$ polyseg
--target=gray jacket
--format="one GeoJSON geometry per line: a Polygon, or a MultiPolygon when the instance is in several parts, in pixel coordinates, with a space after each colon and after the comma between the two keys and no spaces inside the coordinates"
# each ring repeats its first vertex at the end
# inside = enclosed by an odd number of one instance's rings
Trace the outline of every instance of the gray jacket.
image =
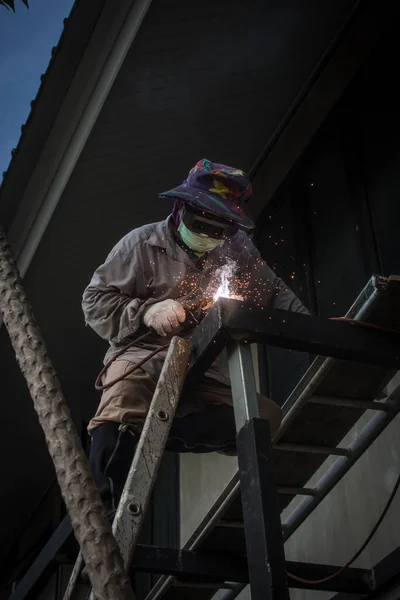
{"type": "MultiPolygon", "coordinates": [[[[177,299],[197,290],[214,293],[219,283],[215,275],[230,259],[237,266],[232,281],[234,287],[232,291],[259,304],[308,314],[307,310],[296,296],[262,259],[258,251],[244,232],[240,231],[222,245],[209,253],[201,271],[177,242],[174,233],[174,227],[170,216],[167,220],[151,224],[135,229],[122,238],[111,251],[105,261],[95,272],[83,295],[83,309],[86,321],[99,335],[111,344],[104,361],[113,357],[120,348],[145,331],[142,321],[143,312],[149,304],[170,298],[177,299]]],[[[137,363],[152,350],[168,342],[168,338],[152,335],[135,347],[131,347],[121,358],[137,363]]],[[[142,366],[157,381],[166,353],[162,351],[142,366]]],[[[215,362],[206,375],[224,383],[229,383],[227,377],[222,374],[215,362]]],[[[191,334],[186,328],[180,335],[191,334]]]]}

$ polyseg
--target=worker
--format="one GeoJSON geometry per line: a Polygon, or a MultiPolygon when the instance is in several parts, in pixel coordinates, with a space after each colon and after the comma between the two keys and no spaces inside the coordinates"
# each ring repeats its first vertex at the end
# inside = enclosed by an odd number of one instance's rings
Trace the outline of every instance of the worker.
{"type": "MultiPolygon", "coordinates": [[[[129,342],[149,333],[111,362],[102,379],[104,389],[97,411],[87,427],[91,437],[90,464],[109,517],[113,518],[167,351],[163,349],[129,374],[132,367],[168,341],[176,334],[186,337],[193,332],[197,320],[190,320],[186,299],[197,297],[215,299],[222,284],[229,288],[229,295],[261,305],[305,313],[309,312],[294,294],[263,260],[247,234],[255,226],[243,208],[253,193],[250,182],[244,171],[203,159],[192,168],[183,184],[162,194],[160,198],[174,201],[172,213],[166,220],[136,228],[121,239],[111,251],[105,261],[95,272],[83,295],[83,307],[86,323],[111,344],[104,360],[109,361],[129,342]]],[[[218,451],[229,454],[235,451],[235,427],[229,376],[217,360],[198,383],[181,398],[167,444],[167,450],[182,452],[205,452],[218,451]]],[[[260,417],[268,419],[272,433],[279,427],[281,416],[280,407],[268,398],[259,395],[260,417]]]]}

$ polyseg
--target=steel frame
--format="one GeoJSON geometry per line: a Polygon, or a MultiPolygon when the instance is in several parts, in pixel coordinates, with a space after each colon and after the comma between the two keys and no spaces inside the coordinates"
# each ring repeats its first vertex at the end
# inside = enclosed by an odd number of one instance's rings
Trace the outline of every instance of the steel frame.
{"type": "MultiPolygon", "coordinates": [[[[193,381],[207,369],[224,346],[235,339],[250,342],[264,341],[270,344],[317,353],[317,346],[329,358],[318,357],[285,403],[282,425],[272,441],[276,446],[290,424],[313,395],[319,384],[331,369],[335,361],[334,357],[387,366],[389,374],[393,367],[393,355],[397,364],[400,347],[398,338],[386,333],[377,337],[368,335],[374,330],[364,330],[345,323],[331,322],[325,327],[320,319],[303,315],[284,313],[276,310],[266,311],[252,307],[244,307],[240,302],[231,300],[220,300],[201,324],[193,338],[193,356],[188,375],[189,380],[193,381]],[[371,342],[386,345],[383,354],[394,352],[392,357],[387,361],[372,355],[368,347],[371,342]],[[246,332],[245,327],[251,323],[256,324],[256,331],[246,332]],[[317,323],[321,323],[320,335],[315,336],[317,323]],[[343,342],[343,347],[334,346],[340,338],[343,342]],[[347,343],[342,337],[348,336],[347,343]],[[307,321],[311,326],[306,329],[307,321]]],[[[379,409],[348,449],[332,453],[339,457],[317,484],[313,495],[303,500],[283,525],[283,541],[287,540],[297,529],[400,411],[400,386],[378,407],[379,409]]],[[[185,548],[193,550],[199,547],[212,528],[218,523],[225,511],[242,490],[239,471],[234,476],[226,488],[187,543],[185,548]]],[[[379,297],[387,292],[388,280],[374,275],[349,310],[345,317],[357,320],[364,320],[368,318],[379,297]]],[[[159,600],[171,584],[172,577],[159,580],[145,600],[159,600]]],[[[238,584],[221,596],[219,600],[233,600],[247,584],[238,584]]],[[[251,408],[241,407],[237,422],[251,417],[251,408]]],[[[231,354],[231,376],[238,378],[241,371],[239,362],[233,363],[231,354]]],[[[258,530],[258,536],[264,535],[265,531],[258,530]]],[[[232,385],[235,397],[235,378],[232,385]]],[[[242,397],[246,403],[247,391],[242,397]]],[[[268,589],[264,598],[270,598],[268,589]]]]}
{"type": "MultiPolygon", "coordinates": [[[[135,551],[131,567],[133,572],[138,571],[161,574],[170,574],[178,578],[182,582],[219,583],[249,582],[248,562],[245,556],[235,554],[217,553],[203,553],[159,547],[142,545],[137,545],[135,551]]],[[[349,568],[336,579],[319,586],[320,590],[362,594],[369,593],[373,588],[373,569],[349,568]]],[[[330,575],[340,568],[336,566],[288,561],[286,565],[288,570],[297,576],[306,579],[316,576],[321,579],[330,575]]],[[[290,588],[313,589],[311,585],[290,580],[290,588]]]]}
{"type": "Polygon", "coordinates": [[[268,422],[260,419],[252,358],[249,344],[241,342],[232,342],[228,347],[228,356],[237,434],[237,448],[248,563],[252,600],[289,600],[289,592],[287,582],[286,567],[279,508],[278,494],[274,479],[270,431],[268,422]]]}
{"type": "MultiPolygon", "coordinates": [[[[400,354],[397,339],[391,334],[362,329],[348,324],[333,322],[326,326],[322,324],[319,337],[311,334],[322,320],[302,315],[293,315],[283,321],[281,311],[263,311],[263,321],[254,332],[246,332],[245,328],[261,318],[234,301],[221,300],[209,313],[192,339],[194,354],[189,374],[192,380],[202,374],[223,346],[229,345],[229,356],[236,423],[238,431],[238,455],[241,473],[234,476],[224,492],[186,545],[185,550],[194,551],[222,516],[241,488],[244,510],[244,522],[248,551],[248,566],[253,599],[288,598],[283,544],[378,436],[400,410],[400,386],[376,409],[376,413],[358,437],[348,449],[333,449],[332,454],[337,455],[337,460],[312,491],[289,516],[281,532],[280,516],[276,504],[276,489],[270,462],[271,442],[278,448],[280,438],[304,405],[313,395],[319,383],[330,369],[334,358],[318,358],[285,404],[282,426],[273,439],[269,439],[268,424],[259,420],[249,342],[263,340],[271,344],[306,349],[314,353],[322,348],[336,357],[358,360],[386,366],[389,372],[398,362],[400,354]],[[246,473],[250,467],[259,485],[251,485],[246,473]],[[364,347],[367,339],[376,348],[364,347]],[[257,527],[252,522],[255,510],[257,517],[257,527]],[[268,577],[269,568],[265,569],[263,565],[271,565],[271,572],[268,577]],[[339,340],[343,340],[343,347],[338,349],[339,340]],[[261,566],[260,556],[265,560],[261,566]],[[254,552],[257,547],[261,554],[254,552]]],[[[360,319],[367,317],[377,298],[383,281],[375,279],[367,286],[348,313],[351,318],[360,319]]],[[[172,581],[172,577],[160,579],[146,600],[155,600],[162,597],[172,581]]],[[[224,586],[230,589],[220,598],[234,599],[246,583],[231,584],[224,586]]],[[[316,448],[316,452],[326,453],[327,449],[316,448]]],[[[347,588],[340,588],[344,592],[349,593],[347,588]]],[[[291,572],[297,568],[291,564],[291,572]]]]}

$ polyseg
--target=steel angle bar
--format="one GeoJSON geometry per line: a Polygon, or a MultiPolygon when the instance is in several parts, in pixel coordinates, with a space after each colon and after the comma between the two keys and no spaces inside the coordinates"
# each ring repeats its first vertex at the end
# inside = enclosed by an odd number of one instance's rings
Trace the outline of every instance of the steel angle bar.
{"type": "MultiPolygon", "coordinates": [[[[233,339],[265,343],[275,346],[343,359],[351,360],[396,369],[400,368],[400,342],[398,333],[378,329],[361,327],[357,324],[296,313],[279,309],[259,307],[249,302],[223,298],[219,300],[209,312],[219,311],[222,329],[233,339]]],[[[203,321],[207,320],[207,315],[203,321]]]]}
{"type": "Polygon", "coordinates": [[[237,432],[251,419],[259,416],[258,400],[250,345],[242,342],[232,342],[228,347],[228,352],[229,368],[236,426],[237,432]]]}

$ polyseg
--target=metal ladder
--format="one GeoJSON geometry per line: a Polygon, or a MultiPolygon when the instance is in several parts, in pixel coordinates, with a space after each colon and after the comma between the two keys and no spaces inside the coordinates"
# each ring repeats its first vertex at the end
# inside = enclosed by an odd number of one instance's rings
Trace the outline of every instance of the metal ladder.
{"type": "MultiPolygon", "coordinates": [[[[135,453],[112,526],[113,533],[121,552],[125,567],[128,570],[138,536],[142,526],[170,430],[178,404],[190,356],[190,342],[175,335],[171,342],[154,394],[135,453]]],[[[64,595],[64,600],[75,600],[86,597],[89,592],[89,600],[94,600],[94,595],[90,588],[90,584],[80,584],[79,579],[83,566],[83,554],[79,553],[64,595]]]]}

